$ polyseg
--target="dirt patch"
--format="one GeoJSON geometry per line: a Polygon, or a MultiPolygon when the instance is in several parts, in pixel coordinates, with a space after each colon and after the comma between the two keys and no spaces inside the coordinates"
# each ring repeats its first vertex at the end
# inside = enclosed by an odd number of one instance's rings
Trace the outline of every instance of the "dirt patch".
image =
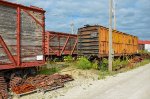
{"type": "MultiPolygon", "coordinates": [[[[64,87],[56,90],[50,91],[45,92],[47,93],[36,93],[20,97],[19,99],[34,99],[32,98],[41,99],[54,99],[58,97],[63,96],[71,89],[74,87],[80,87],[84,89],[86,89],[86,87],[88,87],[92,85],[91,82],[98,80],[98,71],[96,70],[83,70],[85,71],[77,69],[76,69],[73,67],[68,67],[64,69],[59,72],[61,74],[67,74],[72,75],[72,76],[74,79],[75,80],[64,84],[64,87]]],[[[15,95],[13,99],[17,99],[17,98],[15,95]]]]}

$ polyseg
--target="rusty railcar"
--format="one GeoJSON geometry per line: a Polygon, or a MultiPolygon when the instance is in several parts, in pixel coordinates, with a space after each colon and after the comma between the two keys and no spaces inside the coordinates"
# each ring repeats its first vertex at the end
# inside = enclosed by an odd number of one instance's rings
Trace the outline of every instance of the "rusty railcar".
{"type": "Polygon", "coordinates": [[[73,56],[77,56],[77,35],[68,33],[57,32],[53,31],[46,31],[45,48],[45,55],[51,57],[60,57],[69,55],[73,56]]]}
{"type": "Polygon", "coordinates": [[[44,43],[45,35],[45,12],[43,9],[36,7],[33,6],[29,7],[23,5],[12,3],[5,1],[1,0],[0,3],[0,70],[6,69],[21,68],[26,67],[30,67],[39,66],[45,63],[43,56],[44,54],[44,49],[45,41],[44,43]]]}
{"type": "MultiPolygon", "coordinates": [[[[78,34],[78,55],[82,56],[86,56],[90,57],[91,56],[104,57],[108,57],[109,51],[109,29],[105,27],[98,25],[92,25],[94,26],[87,25],[87,26],[80,28],[79,27],[78,34]]],[[[138,38],[135,36],[131,35],[115,30],[113,30],[113,48],[114,56],[131,55],[136,54],[138,50],[138,38]]]]}
{"type": "MultiPolygon", "coordinates": [[[[33,6],[29,7],[18,4],[12,3],[6,1],[0,0],[0,98],[4,99],[8,99],[9,95],[8,94],[8,85],[11,80],[16,76],[24,77],[28,75],[31,75],[36,73],[36,67],[40,66],[44,64],[45,64],[44,55],[45,50],[44,52],[45,41],[44,43],[45,37],[45,12],[43,9],[36,7],[33,6]]],[[[16,81],[12,82],[15,83],[15,82],[16,81]]]]}

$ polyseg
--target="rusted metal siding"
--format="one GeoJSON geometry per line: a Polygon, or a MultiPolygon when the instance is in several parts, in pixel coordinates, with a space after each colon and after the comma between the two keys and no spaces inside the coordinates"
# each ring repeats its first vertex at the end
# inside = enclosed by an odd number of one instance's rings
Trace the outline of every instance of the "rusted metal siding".
{"type": "Polygon", "coordinates": [[[44,64],[44,60],[37,60],[37,56],[40,55],[44,55],[44,47],[45,41],[44,43],[45,35],[45,11],[39,8],[32,7],[28,7],[18,4],[12,3],[5,1],[0,1],[0,70],[3,69],[20,68],[27,67],[38,66],[44,64]]]}
{"type": "Polygon", "coordinates": [[[39,22],[42,22],[42,15],[40,13],[36,12],[32,13],[34,12],[27,10],[27,12],[26,12],[23,10],[21,10],[21,20],[22,18],[21,23],[21,53],[22,61],[25,62],[29,62],[36,61],[36,57],[37,55],[41,55],[43,54],[42,49],[42,34],[43,28],[38,24],[36,22],[28,13],[29,13],[35,17],[39,22]]]}
{"type": "MultiPolygon", "coordinates": [[[[138,39],[137,37],[124,33],[119,31],[113,30],[113,45],[114,55],[116,56],[120,56],[124,54],[133,54],[137,53],[138,47],[137,41],[138,39]]],[[[102,43],[104,44],[100,44],[99,48],[100,50],[100,56],[108,56],[108,45],[109,41],[108,39],[109,35],[109,31],[108,28],[100,26],[99,29],[100,33],[99,31],[99,37],[100,43],[102,43]]]]}
{"type": "MultiPolygon", "coordinates": [[[[87,26],[79,29],[78,35],[79,39],[78,44],[78,54],[81,55],[87,56],[96,55],[100,57],[107,57],[109,52],[109,32],[108,28],[102,26],[96,25],[94,26],[87,26]],[[97,33],[99,34],[94,37],[95,38],[91,38],[92,33],[97,33]],[[94,46],[90,45],[94,42],[91,41],[95,41],[95,45],[97,46],[94,46]],[[86,40],[87,40],[88,38],[88,44],[86,40]]],[[[137,45],[138,39],[138,38],[134,36],[124,33],[119,31],[113,30],[113,44],[114,56],[120,56],[124,54],[129,55],[129,54],[133,54],[137,53],[138,47],[138,43],[137,45]]]]}
{"type": "Polygon", "coordinates": [[[45,51],[46,55],[50,56],[52,55],[56,56],[69,55],[76,55],[77,53],[77,35],[75,35],[67,33],[63,33],[51,31],[47,31],[46,34],[45,49],[45,51]]]}
{"type": "MultiPolygon", "coordinates": [[[[17,44],[16,39],[17,35],[16,34],[16,16],[17,12],[16,9],[2,5],[0,5],[0,34],[3,39],[7,45],[8,47],[8,49],[12,51],[12,55],[16,55],[17,54],[16,51],[16,42],[17,44]]],[[[7,56],[7,55],[4,51],[1,45],[0,46],[1,46],[0,49],[0,63],[2,64],[6,63],[10,63],[10,61],[7,56]]]]}

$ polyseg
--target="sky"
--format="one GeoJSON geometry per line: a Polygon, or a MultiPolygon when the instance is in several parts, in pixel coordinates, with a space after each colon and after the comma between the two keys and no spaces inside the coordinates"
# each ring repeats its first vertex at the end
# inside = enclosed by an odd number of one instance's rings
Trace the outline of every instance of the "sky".
{"type": "MultiPolygon", "coordinates": [[[[93,25],[97,24],[102,25],[106,27],[108,27],[109,23],[109,5],[108,0],[6,0],[13,2],[29,6],[31,5],[40,7],[46,10],[46,30],[54,31],[67,32],[71,32],[71,28],[70,25],[73,21],[75,30],[77,33],[78,28],[82,27],[87,24],[93,25]]],[[[116,25],[117,30],[130,34],[137,36],[142,40],[150,40],[150,13],[150,4],[149,0],[115,0],[116,4],[116,25]]]]}

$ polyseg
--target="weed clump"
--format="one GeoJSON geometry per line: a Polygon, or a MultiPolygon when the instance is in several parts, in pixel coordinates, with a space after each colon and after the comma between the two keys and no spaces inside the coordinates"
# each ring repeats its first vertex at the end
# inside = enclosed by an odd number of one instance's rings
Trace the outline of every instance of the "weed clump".
{"type": "Polygon", "coordinates": [[[139,53],[139,54],[143,55],[141,54],[150,54],[150,52],[147,50],[140,50],[139,53]]]}
{"type": "Polygon", "coordinates": [[[81,59],[78,59],[77,63],[77,67],[80,69],[86,70],[87,69],[91,69],[92,68],[92,64],[87,58],[83,57],[79,58],[81,59]]]}
{"type": "Polygon", "coordinates": [[[100,70],[103,71],[107,71],[108,67],[108,60],[109,59],[103,58],[101,62],[100,70]]]}
{"type": "Polygon", "coordinates": [[[38,74],[40,74],[51,75],[59,72],[61,70],[57,67],[54,67],[50,68],[45,68],[39,71],[38,70],[38,74]]]}
{"type": "Polygon", "coordinates": [[[68,63],[73,62],[73,57],[69,55],[70,56],[64,56],[64,61],[66,62],[70,62],[68,63]]]}
{"type": "Polygon", "coordinates": [[[92,69],[94,69],[98,70],[99,68],[99,66],[98,61],[96,61],[92,63],[92,69]]]}
{"type": "Polygon", "coordinates": [[[143,61],[136,64],[135,67],[143,66],[150,63],[150,59],[144,59],[143,61]]]}
{"type": "Polygon", "coordinates": [[[113,69],[113,70],[117,70],[121,68],[126,67],[128,64],[129,62],[127,57],[126,59],[122,60],[119,58],[115,60],[113,60],[113,67],[112,65],[113,69]]]}
{"type": "Polygon", "coordinates": [[[108,76],[112,74],[106,70],[107,71],[99,71],[99,74],[98,79],[101,80],[99,79],[104,79],[108,76]]]}

